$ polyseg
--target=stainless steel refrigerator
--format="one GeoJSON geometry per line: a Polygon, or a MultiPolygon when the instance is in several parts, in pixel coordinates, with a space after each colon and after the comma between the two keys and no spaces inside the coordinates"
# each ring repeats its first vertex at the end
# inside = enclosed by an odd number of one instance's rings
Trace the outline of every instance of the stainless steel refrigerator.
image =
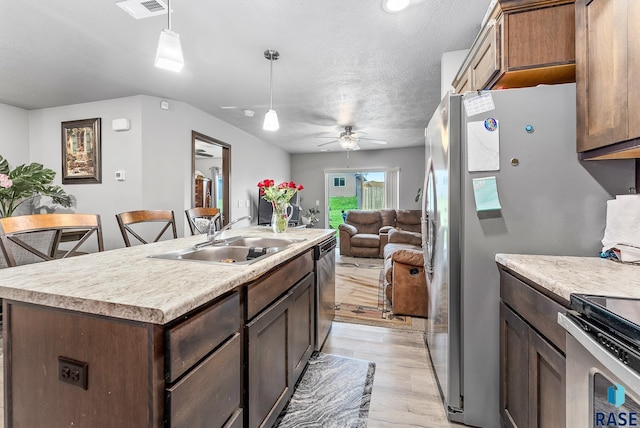
{"type": "Polygon", "coordinates": [[[480,427],[499,427],[499,275],[494,259],[495,253],[513,253],[596,256],[601,248],[606,212],[606,200],[627,192],[634,182],[634,163],[629,160],[579,162],[576,153],[575,83],[529,88],[483,92],[486,98],[472,100],[478,93],[445,96],[429,123],[426,133],[426,171],[423,198],[423,244],[429,296],[429,315],[425,337],[449,420],[480,427]],[[474,108],[487,111],[468,117],[462,100],[469,100],[474,108]]]}

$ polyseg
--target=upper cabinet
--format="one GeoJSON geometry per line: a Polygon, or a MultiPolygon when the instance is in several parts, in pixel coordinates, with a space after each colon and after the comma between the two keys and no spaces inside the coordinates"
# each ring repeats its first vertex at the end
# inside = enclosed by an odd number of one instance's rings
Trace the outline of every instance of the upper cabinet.
{"type": "Polygon", "coordinates": [[[640,21],[640,2],[636,0],[576,0],[576,63],[577,115],[577,149],[583,159],[640,158],[640,88],[636,84],[640,79],[640,33],[636,24],[640,21]]]}
{"type": "Polygon", "coordinates": [[[467,57],[452,84],[457,93],[473,90],[524,87],[542,84],[575,82],[575,18],[574,1],[528,0],[498,0],[489,17],[472,46],[467,57]]]}

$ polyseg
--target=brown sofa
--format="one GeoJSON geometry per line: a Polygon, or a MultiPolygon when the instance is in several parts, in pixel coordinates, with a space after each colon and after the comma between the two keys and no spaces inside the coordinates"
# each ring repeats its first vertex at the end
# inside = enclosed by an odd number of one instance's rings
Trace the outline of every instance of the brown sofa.
{"type": "Polygon", "coordinates": [[[399,210],[388,209],[384,210],[349,210],[345,222],[339,225],[340,255],[356,257],[368,257],[383,258],[385,245],[387,244],[389,229],[397,229],[420,233],[421,227],[420,222],[421,210],[399,210]]]}
{"type": "Polygon", "coordinates": [[[424,260],[420,234],[408,231],[393,229],[388,232],[388,242],[384,249],[384,268],[385,292],[387,299],[391,302],[393,313],[399,315],[406,315],[418,317],[427,317],[429,298],[424,267],[424,260]]]}

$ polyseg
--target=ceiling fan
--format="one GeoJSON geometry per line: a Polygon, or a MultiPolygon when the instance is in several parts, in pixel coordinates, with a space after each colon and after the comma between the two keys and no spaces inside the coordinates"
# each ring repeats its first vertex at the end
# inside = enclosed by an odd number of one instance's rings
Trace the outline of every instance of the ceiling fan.
{"type": "MultiPolygon", "coordinates": [[[[358,131],[353,131],[352,126],[345,126],[345,131],[341,132],[338,138],[328,142],[317,145],[320,147],[338,142],[342,148],[348,151],[351,150],[359,150],[360,148],[358,144],[359,140],[365,140],[371,143],[375,144],[386,145],[387,143],[386,141],[367,138],[360,137],[360,134],[365,134],[364,132],[358,131]]],[[[335,138],[333,137],[318,137],[321,138],[335,138]]]]}
{"type": "Polygon", "coordinates": [[[196,157],[203,157],[210,158],[214,158],[215,156],[207,151],[207,150],[199,148],[197,148],[196,147],[195,152],[196,157]]]}

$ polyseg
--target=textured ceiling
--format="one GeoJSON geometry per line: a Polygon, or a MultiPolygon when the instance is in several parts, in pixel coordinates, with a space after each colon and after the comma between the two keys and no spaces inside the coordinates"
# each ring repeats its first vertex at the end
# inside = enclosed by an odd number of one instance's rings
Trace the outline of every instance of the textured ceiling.
{"type": "MultiPolygon", "coordinates": [[[[389,141],[387,146],[359,143],[362,149],[396,148],[423,145],[423,129],[440,99],[440,59],[443,52],[469,48],[477,33],[490,0],[413,0],[409,8],[395,15],[384,12],[378,0],[172,0],[172,27],[181,37],[186,66],[179,75],[153,66],[159,32],[166,27],[166,15],[136,21],[114,4],[116,0],[0,0],[0,102],[31,110],[143,94],[184,101],[259,138],[279,146],[291,153],[319,152],[318,145],[331,140],[322,137],[338,136],[346,125],[367,133],[365,137],[389,141]],[[269,104],[269,62],[262,54],[267,49],[278,49],[281,58],[273,64],[273,102],[280,121],[280,131],[262,131],[262,121],[269,104]],[[255,117],[245,117],[243,109],[255,110],[255,117]]],[[[339,144],[322,147],[340,151],[339,144]]]]}

